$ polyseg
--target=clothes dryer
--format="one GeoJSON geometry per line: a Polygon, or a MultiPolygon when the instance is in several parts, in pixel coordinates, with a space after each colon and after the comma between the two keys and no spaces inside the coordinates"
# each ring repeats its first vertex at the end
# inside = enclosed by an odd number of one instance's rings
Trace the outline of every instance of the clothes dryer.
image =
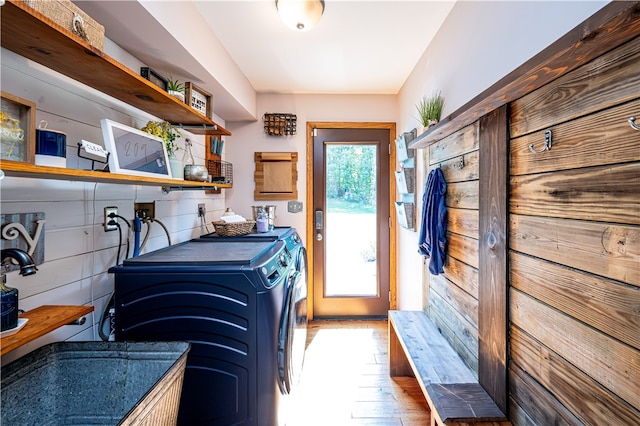
{"type": "Polygon", "coordinates": [[[300,289],[301,275],[295,268],[295,260],[285,241],[214,241],[197,239],[127,260],[122,265],[111,269],[115,276],[116,340],[147,341],[189,341],[192,346],[187,362],[178,420],[179,425],[256,425],[273,426],[279,424],[278,407],[285,390],[290,389],[296,376],[284,373],[290,366],[301,362],[290,360],[293,350],[303,337],[290,325],[299,312],[291,313],[297,305],[302,310],[300,289]]]}

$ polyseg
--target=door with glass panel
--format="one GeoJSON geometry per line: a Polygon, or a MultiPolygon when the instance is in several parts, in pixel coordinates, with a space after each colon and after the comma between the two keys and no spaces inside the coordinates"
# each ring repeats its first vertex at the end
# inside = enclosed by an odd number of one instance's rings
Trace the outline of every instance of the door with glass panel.
{"type": "Polygon", "coordinates": [[[314,204],[313,208],[314,236],[314,294],[313,299],[314,317],[371,316],[386,316],[389,305],[389,129],[316,129],[313,142],[314,204]]]}

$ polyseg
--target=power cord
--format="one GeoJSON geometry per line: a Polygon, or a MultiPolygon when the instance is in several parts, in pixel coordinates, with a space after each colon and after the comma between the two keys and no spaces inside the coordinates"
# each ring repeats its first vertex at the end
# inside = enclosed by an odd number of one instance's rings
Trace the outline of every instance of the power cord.
{"type": "Polygon", "coordinates": [[[201,227],[204,226],[208,235],[210,232],[206,223],[205,217],[204,216],[200,216],[201,222],[201,227]]]}
{"type": "Polygon", "coordinates": [[[147,229],[146,233],[144,237],[140,246],[140,251],[142,251],[145,246],[148,239],[150,235],[151,225],[152,221],[149,218],[145,217],[142,220],[145,225],[146,225],[147,229]]]}
{"type": "Polygon", "coordinates": [[[126,253],[124,259],[126,259],[129,257],[130,245],[130,239],[129,237],[131,229],[131,224],[126,218],[122,216],[117,214],[112,213],[107,216],[111,219],[108,223],[110,225],[115,225],[119,230],[120,234],[120,238],[118,250],[118,256],[117,260],[116,265],[120,264],[119,260],[122,241],[121,228],[118,221],[114,220],[116,218],[122,219],[128,226],[128,230],[126,242],[126,253]]]}
{"type": "Polygon", "coordinates": [[[172,245],[171,240],[170,234],[167,228],[163,222],[158,219],[152,218],[148,219],[153,222],[156,222],[160,224],[164,230],[167,236],[168,241],[168,245],[170,246],[172,245]]]}

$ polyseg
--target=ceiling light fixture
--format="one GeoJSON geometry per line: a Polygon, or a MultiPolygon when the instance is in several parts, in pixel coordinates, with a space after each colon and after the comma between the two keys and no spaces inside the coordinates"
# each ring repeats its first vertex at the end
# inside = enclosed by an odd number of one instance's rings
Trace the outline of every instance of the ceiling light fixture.
{"type": "Polygon", "coordinates": [[[308,31],[315,27],[323,14],[325,4],[324,0],[276,0],[276,7],[280,15],[283,22],[290,28],[297,31],[308,31]]]}

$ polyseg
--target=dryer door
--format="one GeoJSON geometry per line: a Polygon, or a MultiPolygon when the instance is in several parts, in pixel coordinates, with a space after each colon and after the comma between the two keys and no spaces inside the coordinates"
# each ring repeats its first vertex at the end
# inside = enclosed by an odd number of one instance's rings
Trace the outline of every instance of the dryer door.
{"type": "Polygon", "coordinates": [[[292,269],[287,285],[284,304],[279,333],[278,350],[278,369],[280,390],[284,394],[289,394],[298,381],[302,369],[306,345],[307,327],[306,275],[292,269]]]}

